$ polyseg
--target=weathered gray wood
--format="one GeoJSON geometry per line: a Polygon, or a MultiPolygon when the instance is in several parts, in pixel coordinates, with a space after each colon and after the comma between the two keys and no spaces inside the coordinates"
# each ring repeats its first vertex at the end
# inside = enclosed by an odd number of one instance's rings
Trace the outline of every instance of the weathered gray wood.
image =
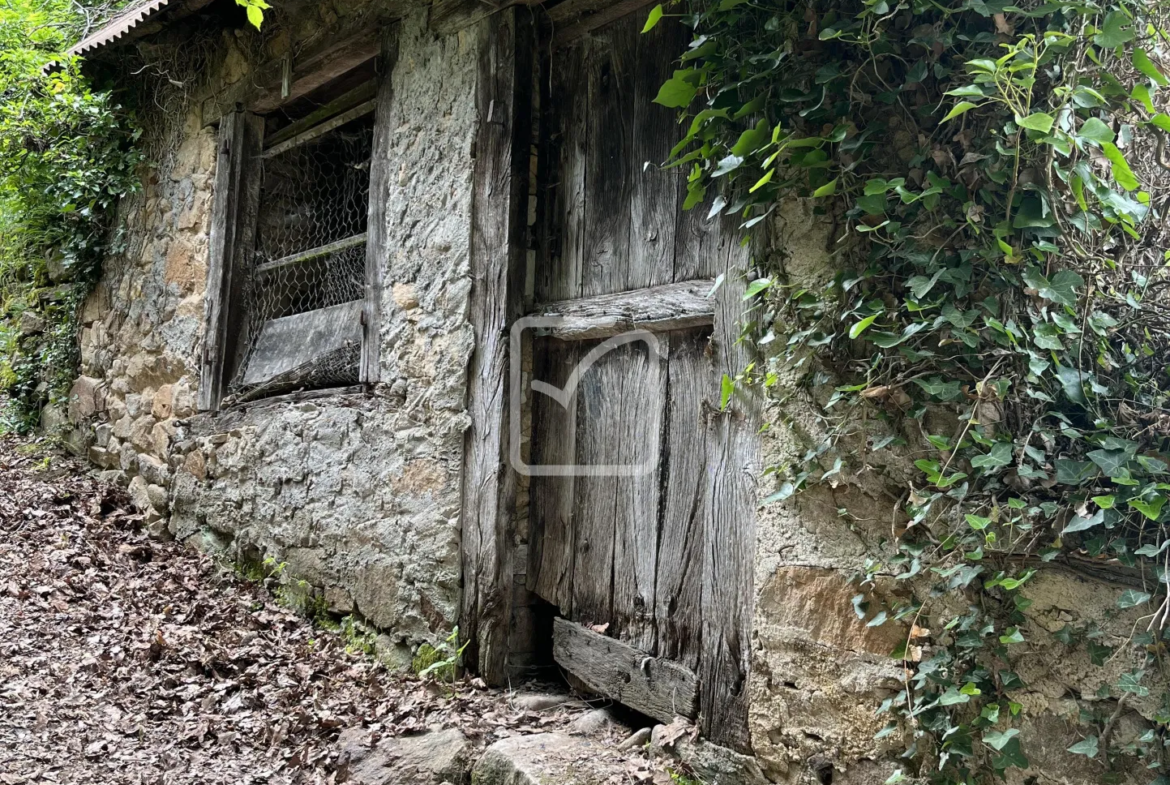
{"type": "Polygon", "coordinates": [[[259,114],[273,111],[283,104],[297,100],[330,81],[377,56],[380,52],[382,35],[380,27],[368,25],[358,30],[319,36],[320,45],[311,47],[294,59],[292,66],[292,80],[288,96],[281,95],[284,72],[283,57],[272,60],[259,66],[255,74],[204,100],[201,110],[204,125],[214,124],[241,104],[259,114]]]}
{"type": "Polygon", "coordinates": [[[258,156],[263,127],[262,119],[242,112],[227,115],[220,127],[210,227],[208,273],[205,303],[204,339],[201,363],[198,405],[201,410],[216,410],[222,397],[229,360],[233,357],[238,338],[239,294],[241,276],[235,268],[252,244],[259,187],[258,156]]]}
{"type": "Polygon", "coordinates": [[[588,144],[585,151],[585,182],[587,189],[584,214],[585,234],[581,295],[588,296],[627,290],[630,231],[630,205],[632,185],[629,175],[633,138],[634,91],[631,77],[636,61],[636,20],[630,18],[618,21],[592,37],[586,49],[588,117],[588,144]]]}
{"type": "MultiPolygon", "coordinates": [[[[563,615],[572,615],[572,585],[574,561],[574,522],[573,507],[575,478],[571,476],[532,476],[530,483],[530,529],[528,583],[534,592],[558,607],[563,615]]],[[[576,406],[566,409],[550,396],[528,392],[532,397],[532,447],[530,461],[533,465],[570,465],[576,457],[576,406]]],[[[563,389],[580,356],[579,346],[552,338],[538,338],[533,345],[534,378],[563,389]]]]}
{"type": "Polygon", "coordinates": [[[376,99],[370,99],[315,126],[277,144],[274,144],[263,151],[262,157],[269,158],[279,155],[289,150],[315,140],[341,126],[363,116],[374,112],[377,104],[376,99]]]}
{"type": "Polygon", "coordinates": [[[376,97],[380,80],[371,79],[306,116],[271,134],[265,140],[266,147],[273,147],[295,137],[352,108],[376,97]]]}
{"type": "Polygon", "coordinates": [[[515,5],[538,5],[542,0],[435,0],[431,7],[428,24],[431,30],[441,36],[455,33],[493,14],[515,5]]]}
{"type": "Polygon", "coordinates": [[[696,280],[660,286],[534,306],[533,314],[563,317],[563,322],[554,327],[542,328],[547,334],[566,340],[583,340],[608,337],[636,329],[660,332],[706,326],[713,323],[715,302],[708,296],[714,284],[713,280],[696,280]]]}
{"type": "Polygon", "coordinates": [[[566,300],[580,297],[585,234],[584,227],[585,199],[585,151],[588,141],[586,124],[588,111],[583,58],[575,51],[572,57],[556,58],[549,64],[551,85],[544,109],[548,144],[544,157],[551,162],[551,183],[545,180],[540,183],[546,194],[546,226],[542,234],[534,293],[538,301],[566,300]]]}
{"type": "Polygon", "coordinates": [[[740,388],[725,412],[718,412],[719,379],[724,375],[735,376],[750,362],[745,346],[737,342],[748,259],[732,220],[719,221],[719,259],[723,262],[725,279],[716,296],[716,314],[712,343],[715,377],[711,381],[711,400],[707,428],[707,505],[705,509],[702,603],[703,630],[700,675],[703,686],[701,698],[702,730],[711,740],[743,751],[751,748],[747,723],[750,638],[754,597],[755,512],[758,500],[755,483],[759,470],[758,401],[752,388],[740,388]]]}
{"type": "Polygon", "coordinates": [[[579,20],[557,31],[554,36],[554,47],[559,48],[571,45],[584,39],[587,34],[613,22],[651,4],[655,0],[622,0],[585,16],[579,20]]]}
{"type": "Polygon", "coordinates": [[[363,320],[363,345],[359,379],[365,384],[374,384],[380,380],[381,319],[382,315],[383,271],[388,263],[386,206],[392,165],[391,152],[393,128],[391,127],[394,96],[393,74],[398,58],[400,24],[394,23],[384,30],[378,70],[377,107],[375,115],[370,170],[369,208],[367,224],[366,286],[365,309],[363,320]]]}
{"type": "Polygon", "coordinates": [[[648,467],[645,473],[609,478],[616,486],[612,619],[614,636],[646,652],[656,652],[655,595],[659,522],[660,468],[667,387],[667,376],[664,359],[641,343],[629,344],[619,367],[623,374],[617,440],[618,465],[648,467]]]}
{"type": "Polygon", "coordinates": [[[270,320],[263,324],[248,363],[243,381],[247,385],[257,385],[272,381],[296,369],[314,362],[332,353],[350,346],[359,346],[362,338],[361,317],[364,301],[358,300],[333,306],[270,320]]]}
{"type": "MultiPolygon", "coordinates": [[[[628,175],[633,183],[630,207],[630,253],[627,285],[630,289],[674,282],[675,232],[679,211],[679,186],[686,168],[663,169],[658,166],[665,162],[681,131],[677,122],[676,112],[653,102],[661,85],[670,78],[676,65],[675,60],[685,49],[683,26],[674,19],[664,19],[651,32],[637,36],[637,66],[633,73],[634,104],[633,111],[634,135],[628,175]]],[[[634,14],[632,21],[640,23],[645,14],[634,14]]]]}
{"type": "Polygon", "coordinates": [[[521,312],[526,264],[526,230],[530,121],[531,35],[528,14],[509,9],[479,22],[477,40],[479,54],[476,105],[479,120],[472,185],[472,220],[470,265],[472,282],[470,316],[477,340],[469,372],[469,417],[471,425],[466,434],[462,515],[462,590],[461,631],[469,645],[465,657],[490,684],[505,684],[513,592],[513,505],[516,489],[515,473],[505,464],[509,455],[507,418],[508,328],[521,312]]]}
{"type": "MultiPolygon", "coordinates": [[[[574,533],[573,620],[590,625],[609,624],[612,620],[615,527],[617,523],[617,484],[615,476],[579,476],[574,481],[574,533]]],[[[621,430],[624,369],[631,347],[626,344],[602,356],[579,379],[577,397],[577,465],[612,465],[621,463],[619,436],[621,430]]],[[[594,347],[583,343],[578,350],[583,353],[594,347]]]]}
{"type": "Polygon", "coordinates": [[[264,273],[316,259],[351,248],[367,244],[367,233],[364,232],[358,235],[340,240],[317,248],[311,249],[257,265],[255,269],[257,273],[264,273]]]}
{"type": "Polygon", "coordinates": [[[704,402],[711,392],[713,375],[711,361],[706,355],[708,337],[705,331],[671,333],[668,373],[667,434],[664,455],[662,512],[655,597],[655,613],[658,636],[658,656],[676,661],[693,670],[698,669],[701,646],[702,618],[701,614],[704,532],[706,509],[706,437],[704,402]]]}
{"type": "Polygon", "coordinates": [[[634,647],[597,633],[561,618],[554,619],[553,651],[556,662],[597,692],[662,722],[670,722],[676,716],[695,718],[697,685],[696,675],[687,668],[651,655],[634,647]]]}

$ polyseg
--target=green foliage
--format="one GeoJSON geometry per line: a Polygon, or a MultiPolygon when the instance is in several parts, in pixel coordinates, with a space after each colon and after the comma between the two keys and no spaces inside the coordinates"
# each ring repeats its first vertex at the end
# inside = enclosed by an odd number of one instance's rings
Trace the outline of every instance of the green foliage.
{"type": "MultiPolygon", "coordinates": [[[[808,198],[835,232],[835,273],[824,285],[787,279],[782,263],[751,284],[745,336],[756,339],[764,359],[722,387],[724,408],[740,384],[776,389],[780,379],[797,377],[818,404],[825,435],[793,466],[773,467],[782,482],[773,502],[842,472],[881,471],[868,457],[894,444],[911,446],[917,475],[887,477],[902,484],[901,523],[891,541],[877,545],[860,584],[893,579],[909,597],[870,617],[870,624],[901,623],[910,633],[895,655],[906,672],[903,689],[879,708],[892,719],[882,736],[905,735],[909,768],[939,783],[983,782],[1029,764],[1014,664],[1032,643],[1022,588],[1054,558],[1069,556],[1143,568],[1149,591],[1121,594],[1117,606],[1147,611],[1131,656],[1145,664],[1096,698],[1137,695],[1165,649],[1170,473],[1170,400],[1167,236],[1163,228],[1169,181],[1164,139],[1170,117],[1157,108],[1167,85],[1165,3],[1086,2],[1011,5],[987,0],[835,0],[816,4],[712,0],[684,12],[695,38],[654,101],[680,111],[683,134],[668,163],[688,171],[687,207],[727,216],[747,232],[792,197],[808,198]],[[878,419],[891,436],[871,435],[861,423],[878,419]],[[931,435],[927,424],[949,421],[954,430],[931,435]]],[[[1162,740],[1170,713],[1165,706],[1148,738],[1119,739],[1108,716],[1086,712],[1082,739],[1069,752],[1099,761],[1106,780],[1126,761],[1164,775],[1162,740]]],[[[1092,622],[1056,637],[1100,665],[1113,653],[1092,622]]],[[[649,30],[665,15],[659,6],[646,22],[649,30]]]]}
{"type": "Polygon", "coordinates": [[[421,677],[425,678],[433,675],[439,680],[454,683],[461,661],[462,654],[468,643],[459,646],[459,630],[457,625],[448,637],[436,647],[424,643],[420,647],[412,663],[412,669],[421,677]]]}
{"type": "Polygon", "coordinates": [[[97,276],[101,258],[111,243],[110,218],[118,199],[138,187],[136,172],[142,158],[133,146],[137,138],[131,118],[108,91],[94,89],[80,71],[79,61],[63,54],[92,16],[100,16],[104,9],[58,0],[13,0],[0,9],[0,187],[0,312],[9,320],[0,331],[0,388],[8,393],[14,406],[5,418],[5,425],[22,429],[34,422],[40,407],[48,398],[62,398],[74,373],[76,358],[75,310],[97,276]],[[45,334],[21,335],[13,323],[25,309],[38,313],[46,325],[45,334]]]}

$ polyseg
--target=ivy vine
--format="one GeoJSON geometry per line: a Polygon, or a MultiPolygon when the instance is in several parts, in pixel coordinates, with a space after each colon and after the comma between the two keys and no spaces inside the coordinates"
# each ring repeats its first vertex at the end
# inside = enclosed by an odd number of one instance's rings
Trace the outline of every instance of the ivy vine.
{"type": "Polygon", "coordinates": [[[878,708],[891,719],[881,735],[906,739],[906,760],[889,781],[916,776],[940,783],[981,783],[1030,766],[1023,708],[1011,695],[1025,686],[1013,665],[1029,645],[1024,586],[1055,560],[1138,577],[1115,605],[1145,612],[1124,652],[1115,652],[1093,620],[1066,626],[1055,637],[1101,666],[1118,655],[1134,665],[1081,713],[1081,739],[1069,747],[1101,782],[1142,781],[1166,785],[1170,696],[1151,694],[1151,685],[1164,683],[1170,556],[1170,357],[1166,214],[1170,206],[1169,114],[1161,108],[1167,77],[1166,3],[975,0],[711,0],[688,7],[656,6],[645,30],[674,13],[694,30],[693,39],[655,101],[679,111],[683,135],[667,163],[688,172],[687,207],[752,229],[793,196],[810,199],[834,229],[834,272],[823,286],[792,280],[778,264],[748,286],[746,332],[767,359],[724,381],[724,402],[746,384],[777,392],[795,372],[828,435],[791,465],[770,467],[779,477],[773,502],[866,464],[869,455],[900,447],[913,458],[913,473],[898,494],[899,525],[857,578],[864,587],[882,578],[906,587],[906,599],[876,610],[859,593],[853,609],[871,625],[900,624],[909,632],[895,656],[905,676],[901,691],[878,708]],[[1121,736],[1117,717],[1132,702],[1154,707],[1142,732],[1121,736]],[[867,435],[857,423],[884,419],[892,436],[867,435]]]}

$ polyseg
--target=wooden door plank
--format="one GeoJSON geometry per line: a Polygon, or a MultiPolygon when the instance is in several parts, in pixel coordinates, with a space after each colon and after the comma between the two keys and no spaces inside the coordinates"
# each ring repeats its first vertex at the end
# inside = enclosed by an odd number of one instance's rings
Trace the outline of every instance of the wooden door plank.
{"type": "Polygon", "coordinates": [[[658,656],[674,660],[693,670],[698,668],[701,649],[702,618],[701,614],[704,532],[706,509],[706,437],[704,401],[710,395],[713,376],[711,362],[707,355],[708,336],[705,330],[671,333],[668,373],[668,396],[661,527],[658,561],[655,614],[658,633],[658,656]]]}
{"type": "Polygon", "coordinates": [[[630,231],[630,197],[632,188],[629,173],[632,153],[634,98],[632,74],[636,61],[636,21],[632,17],[616,22],[593,37],[586,48],[587,96],[589,106],[585,172],[586,198],[584,208],[585,239],[581,295],[588,296],[627,290],[630,231]]]}
{"type": "MultiPolygon", "coordinates": [[[[654,0],[619,0],[611,4],[585,16],[579,20],[562,28],[555,33],[554,44],[556,48],[566,47],[584,39],[587,34],[614,21],[632,14],[636,11],[649,5],[654,0]]],[[[644,18],[638,24],[639,30],[644,22],[644,18]]],[[[571,13],[565,15],[571,17],[571,13]]]]}
{"type": "MultiPolygon", "coordinates": [[[[532,476],[530,480],[530,524],[528,580],[534,592],[559,608],[563,615],[572,616],[572,586],[574,570],[574,520],[573,509],[575,478],[571,476],[532,476]]],[[[572,465],[576,455],[576,405],[567,409],[550,396],[529,391],[532,396],[532,445],[531,462],[533,466],[572,465]]],[[[533,378],[563,389],[580,356],[577,346],[554,338],[537,338],[533,346],[534,367],[533,378]]]]}
{"type": "MultiPolygon", "coordinates": [[[[758,401],[750,387],[737,391],[725,412],[720,412],[717,399],[708,407],[707,440],[707,501],[704,520],[704,563],[702,587],[702,647],[700,673],[703,686],[701,695],[702,731],[712,740],[745,752],[751,748],[747,722],[751,627],[754,601],[755,514],[757,499],[755,482],[759,472],[758,401]]],[[[719,258],[724,265],[724,282],[716,294],[715,327],[711,338],[715,372],[711,382],[712,398],[716,397],[722,375],[735,376],[750,362],[746,347],[738,341],[748,258],[733,220],[719,221],[719,258]]]]}
{"type": "Polygon", "coordinates": [[[557,57],[547,64],[551,82],[546,103],[542,108],[547,135],[544,157],[549,163],[548,177],[541,183],[547,204],[545,212],[546,223],[542,236],[534,289],[534,297],[540,301],[575,299],[581,297],[581,272],[584,248],[585,175],[588,107],[582,49],[566,57],[557,57]]]}
{"type": "Polygon", "coordinates": [[[386,209],[391,172],[392,122],[394,94],[393,74],[398,58],[400,23],[393,23],[383,30],[377,80],[376,107],[371,152],[365,276],[365,310],[363,316],[363,341],[359,380],[366,384],[376,384],[380,379],[381,319],[382,315],[383,271],[388,262],[386,209]]]}
{"type": "Polygon", "coordinates": [[[714,322],[714,301],[710,296],[715,281],[703,279],[592,297],[535,305],[532,310],[535,315],[564,317],[558,325],[542,329],[548,334],[567,340],[586,340],[609,337],[637,329],[660,332],[706,326],[714,322]]]}
{"type": "Polygon", "coordinates": [[[554,619],[553,649],[555,661],[597,692],[667,724],[676,716],[695,718],[697,685],[695,673],[675,663],[653,657],[637,648],[597,633],[562,618],[554,619]]]}
{"type": "MultiPolygon", "coordinates": [[[[663,169],[658,166],[666,161],[681,132],[674,111],[652,102],[662,84],[671,77],[676,56],[685,50],[683,25],[673,19],[665,19],[649,33],[636,37],[637,66],[633,74],[633,139],[629,173],[633,186],[630,205],[631,227],[627,287],[631,289],[665,284],[674,280],[675,233],[679,205],[679,186],[684,168],[663,169]]],[[[643,17],[640,13],[634,16],[635,23],[643,17]]]]}
{"type": "Polygon", "coordinates": [[[660,463],[667,377],[662,359],[640,342],[626,345],[620,365],[623,378],[617,439],[618,464],[629,466],[645,466],[650,470],[634,475],[609,478],[615,483],[616,506],[614,552],[612,635],[646,652],[656,652],[655,595],[659,525],[660,463]]]}
{"type": "MultiPolygon", "coordinates": [[[[575,518],[574,534],[573,619],[588,625],[609,624],[612,620],[615,521],[618,513],[617,484],[612,476],[581,476],[576,478],[574,502],[575,518]]],[[[616,464],[622,459],[619,453],[624,375],[623,368],[627,347],[621,347],[603,356],[580,377],[577,395],[577,463],[582,466],[616,464]]],[[[593,347],[583,343],[578,350],[583,353],[593,347]]]]}
{"type": "Polygon", "coordinates": [[[477,341],[469,370],[468,429],[465,442],[462,505],[462,596],[460,630],[468,645],[465,657],[489,684],[506,684],[514,581],[514,504],[517,474],[506,465],[509,453],[507,418],[508,328],[521,312],[526,258],[525,244],[530,124],[531,32],[528,13],[517,14],[513,7],[480,22],[476,32],[479,57],[475,100],[479,119],[472,185],[472,220],[470,258],[471,295],[470,318],[477,341]]]}

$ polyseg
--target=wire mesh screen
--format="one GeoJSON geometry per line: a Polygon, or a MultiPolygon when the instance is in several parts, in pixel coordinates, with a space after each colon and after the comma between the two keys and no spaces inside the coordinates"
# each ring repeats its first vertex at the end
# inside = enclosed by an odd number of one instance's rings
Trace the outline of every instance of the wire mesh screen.
{"type": "Polygon", "coordinates": [[[355,384],[359,381],[361,337],[361,302],[365,295],[366,236],[369,199],[369,169],[373,132],[373,118],[368,115],[322,133],[310,132],[313,138],[280,144],[265,153],[254,253],[244,273],[243,304],[244,319],[235,374],[228,393],[235,402],[291,390],[355,384]]]}

